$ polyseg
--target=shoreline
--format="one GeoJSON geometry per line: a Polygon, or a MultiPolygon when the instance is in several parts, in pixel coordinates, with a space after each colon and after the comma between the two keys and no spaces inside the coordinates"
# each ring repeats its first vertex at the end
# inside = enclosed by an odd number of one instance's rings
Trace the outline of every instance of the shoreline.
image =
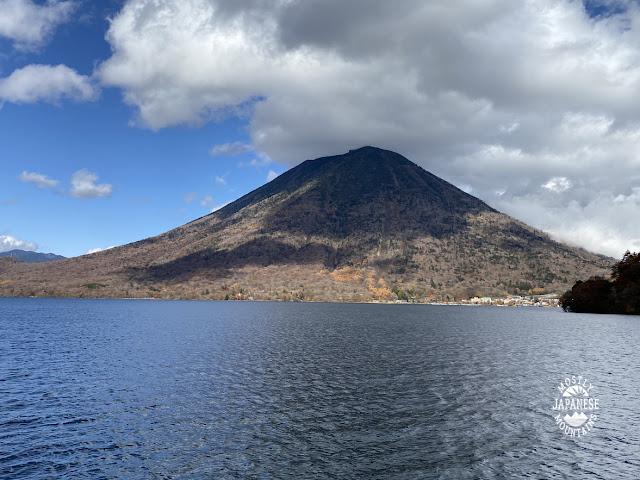
{"type": "Polygon", "coordinates": [[[119,298],[109,297],[74,297],[52,296],[0,296],[0,299],[6,298],[25,299],[63,299],[68,300],[72,299],[79,300],[124,300],[183,301],[212,302],[222,302],[263,303],[267,302],[276,303],[323,303],[334,304],[391,305],[455,306],[476,307],[508,307],[512,308],[516,307],[551,308],[562,308],[557,304],[523,303],[509,304],[487,303],[475,303],[455,301],[447,302],[410,302],[398,300],[392,301],[377,301],[355,302],[333,301],[295,300],[247,299],[221,300],[217,299],[175,298],[139,297],[123,297],[119,298]]]}

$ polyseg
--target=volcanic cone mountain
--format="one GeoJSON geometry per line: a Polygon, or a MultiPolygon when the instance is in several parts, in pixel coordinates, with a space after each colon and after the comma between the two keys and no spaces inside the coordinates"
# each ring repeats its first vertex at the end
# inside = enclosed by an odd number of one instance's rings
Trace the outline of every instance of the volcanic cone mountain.
{"type": "Polygon", "coordinates": [[[547,235],[501,213],[395,153],[366,146],[343,155],[308,160],[220,210],[161,235],[98,253],[33,266],[11,259],[0,259],[0,295],[246,299],[353,301],[467,297],[477,295],[500,296],[505,293],[564,292],[577,278],[606,274],[613,260],[553,241],[547,235]]]}

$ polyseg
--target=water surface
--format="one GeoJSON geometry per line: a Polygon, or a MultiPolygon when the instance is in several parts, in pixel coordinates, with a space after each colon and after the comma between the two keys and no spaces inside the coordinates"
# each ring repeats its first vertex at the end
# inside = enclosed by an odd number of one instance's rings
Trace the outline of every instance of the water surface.
{"type": "Polygon", "coordinates": [[[638,352],[640,319],[636,317],[567,314],[557,309],[435,306],[51,299],[0,299],[0,478],[183,479],[210,478],[470,478],[640,478],[640,372],[638,352]],[[571,374],[587,377],[602,406],[594,428],[583,438],[572,438],[559,431],[552,409],[560,381],[571,374]]]}

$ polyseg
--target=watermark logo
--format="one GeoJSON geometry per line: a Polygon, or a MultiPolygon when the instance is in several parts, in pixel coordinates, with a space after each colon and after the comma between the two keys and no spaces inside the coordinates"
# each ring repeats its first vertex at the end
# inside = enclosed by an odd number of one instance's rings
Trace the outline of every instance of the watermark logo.
{"type": "Polygon", "coordinates": [[[599,399],[595,397],[592,391],[593,386],[585,377],[579,376],[572,376],[564,379],[558,386],[559,396],[556,397],[552,410],[557,413],[554,418],[558,427],[563,433],[572,437],[581,437],[587,434],[594,426],[597,419],[597,413],[600,408],[599,403],[599,399]]]}

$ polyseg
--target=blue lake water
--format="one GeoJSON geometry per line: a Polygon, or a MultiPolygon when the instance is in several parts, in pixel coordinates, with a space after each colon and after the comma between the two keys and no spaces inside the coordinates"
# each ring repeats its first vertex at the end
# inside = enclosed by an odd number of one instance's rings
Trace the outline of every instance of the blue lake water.
{"type": "Polygon", "coordinates": [[[34,479],[73,478],[109,479],[292,478],[468,479],[491,478],[640,479],[640,317],[565,314],[559,309],[437,306],[60,299],[0,299],[0,478],[34,479]],[[560,382],[573,375],[586,377],[599,404],[598,417],[588,434],[579,438],[563,434],[552,410],[560,382]]]}

